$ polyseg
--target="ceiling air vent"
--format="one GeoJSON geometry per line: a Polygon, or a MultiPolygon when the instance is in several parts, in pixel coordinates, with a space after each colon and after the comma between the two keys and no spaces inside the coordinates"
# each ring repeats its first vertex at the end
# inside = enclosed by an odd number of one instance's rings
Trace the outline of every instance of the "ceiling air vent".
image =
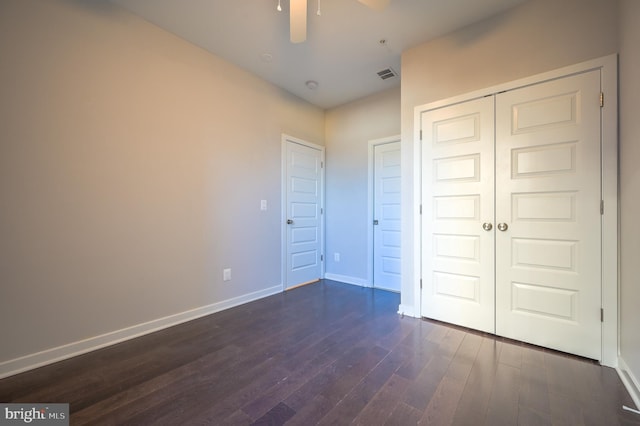
{"type": "Polygon", "coordinates": [[[383,80],[389,79],[397,76],[397,73],[391,68],[387,68],[377,72],[377,73],[379,77],[383,80]]]}

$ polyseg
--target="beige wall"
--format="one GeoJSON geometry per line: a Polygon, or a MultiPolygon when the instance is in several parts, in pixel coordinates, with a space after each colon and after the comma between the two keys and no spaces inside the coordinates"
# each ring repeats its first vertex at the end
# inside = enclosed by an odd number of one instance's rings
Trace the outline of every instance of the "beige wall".
{"type": "Polygon", "coordinates": [[[104,1],[46,0],[3,0],[0,4],[0,337],[0,362],[207,305],[272,289],[280,284],[280,196],[281,132],[324,145],[324,112],[104,1]],[[222,283],[222,268],[232,268],[232,281],[222,283]],[[261,198],[269,201],[269,211],[259,211],[261,198]]]}
{"type": "Polygon", "coordinates": [[[620,100],[620,181],[621,233],[620,240],[621,286],[620,293],[621,309],[620,313],[621,325],[621,357],[629,368],[629,372],[634,375],[637,387],[640,383],[640,333],[638,329],[640,322],[640,264],[638,260],[640,256],[640,227],[638,223],[640,216],[640,168],[637,164],[640,160],[640,122],[639,118],[640,106],[640,28],[640,3],[636,0],[622,0],[620,12],[620,100]]]}
{"type": "Polygon", "coordinates": [[[403,223],[403,272],[402,305],[409,310],[417,308],[414,291],[414,278],[420,262],[413,255],[416,231],[413,220],[417,205],[413,178],[418,159],[413,140],[414,122],[414,108],[423,104],[491,86],[617,52],[618,12],[617,0],[532,0],[501,14],[405,52],[402,57],[402,75],[403,223]]]}
{"type": "Polygon", "coordinates": [[[400,89],[399,87],[326,111],[326,158],[327,162],[326,175],[327,182],[326,199],[326,255],[326,272],[351,283],[370,285],[367,260],[368,254],[367,240],[369,225],[367,221],[367,214],[370,201],[368,197],[368,151],[369,141],[400,134],[400,89]],[[334,253],[340,253],[340,262],[334,262],[334,253]]]}

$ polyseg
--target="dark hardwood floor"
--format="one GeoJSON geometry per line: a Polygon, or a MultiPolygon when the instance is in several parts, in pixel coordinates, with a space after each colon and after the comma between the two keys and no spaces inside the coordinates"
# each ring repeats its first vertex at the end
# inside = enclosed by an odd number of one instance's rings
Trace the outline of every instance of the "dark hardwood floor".
{"type": "Polygon", "coordinates": [[[323,281],[74,358],[0,381],[0,402],[70,402],[71,425],[124,424],[136,425],[223,424],[305,425],[320,424],[403,425],[423,424],[436,425],[593,425],[640,424],[640,417],[621,408],[634,405],[614,370],[590,361],[438,323],[398,316],[398,294],[323,281]]]}

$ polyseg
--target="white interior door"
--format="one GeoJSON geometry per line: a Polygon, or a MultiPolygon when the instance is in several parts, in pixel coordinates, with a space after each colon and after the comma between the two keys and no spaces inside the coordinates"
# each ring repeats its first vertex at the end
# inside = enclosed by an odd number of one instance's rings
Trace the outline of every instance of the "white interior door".
{"type": "Polygon", "coordinates": [[[373,286],[375,287],[399,292],[401,284],[401,235],[400,231],[401,215],[401,172],[400,142],[393,142],[374,146],[374,218],[373,227],[374,243],[373,266],[374,271],[373,278],[373,286]]]}
{"type": "Polygon", "coordinates": [[[422,316],[489,332],[495,332],[494,285],[494,233],[492,229],[494,211],[494,97],[486,97],[422,113],[422,163],[423,167],[422,188],[423,211],[422,216],[422,285],[422,316]]]}
{"type": "Polygon", "coordinates": [[[285,191],[286,225],[285,237],[286,241],[285,256],[285,288],[289,288],[319,280],[322,276],[322,263],[323,259],[322,240],[322,229],[323,153],[322,149],[313,147],[290,140],[285,140],[286,157],[285,172],[285,191]]]}
{"type": "Polygon", "coordinates": [[[496,331],[499,335],[596,359],[601,359],[601,215],[600,104],[600,71],[593,71],[499,94],[496,99],[496,221],[500,230],[496,231],[496,331]]]}

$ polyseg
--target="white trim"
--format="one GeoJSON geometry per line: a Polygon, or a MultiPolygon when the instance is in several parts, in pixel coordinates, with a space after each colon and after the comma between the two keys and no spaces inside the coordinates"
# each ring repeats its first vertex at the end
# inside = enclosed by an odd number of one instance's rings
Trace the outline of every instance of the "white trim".
{"type": "MultiPolygon", "coordinates": [[[[566,77],[576,74],[580,74],[594,70],[599,70],[608,69],[613,65],[617,71],[617,53],[611,55],[550,71],[509,82],[478,90],[444,99],[417,106],[413,110],[419,115],[423,112],[479,98],[496,94],[500,92],[513,90],[566,77]]],[[[616,90],[617,92],[617,85],[615,85],[616,90]]]]}
{"type": "Polygon", "coordinates": [[[602,364],[611,367],[617,367],[619,348],[619,289],[618,258],[619,243],[618,214],[618,79],[618,59],[616,54],[601,59],[601,90],[605,94],[604,105],[602,109],[602,151],[601,155],[602,167],[602,197],[605,207],[602,219],[602,307],[604,311],[604,321],[602,325],[602,364]]]}
{"type": "Polygon", "coordinates": [[[342,275],[329,273],[325,273],[324,279],[336,281],[343,283],[362,287],[366,288],[370,288],[371,286],[368,281],[368,280],[360,278],[342,275]]]}
{"type": "Polygon", "coordinates": [[[620,357],[618,360],[618,366],[616,369],[620,378],[635,404],[636,409],[640,409],[640,381],[634,375],[631,369],[627,365],[625,361],[620,357]]]}
{"type": "MultiPolygon", "coordinates": [[[[414,133],[413,154],[414,162],[412,202],[415,208],[412,216],[414,235],[420,235],[420,213],[422,176],[420,131],[421,123],[421,114],[427,111],[506,91],[524,87],[595,70],[601,70],[602,89],[605,94],[605,106],[602,111],[602,196],[605,203],[605,213],[602,217],[602,274],[602,306],[605,312],[602,328],[602,340],[601,365],[617,367],[619,342],[618,335],[619,324],[618,275],[618,176],[617,63],[617,54],[611,55],[487,88],[414,107],[414,133]]],[[[420,238],[415,238],[413,250],[413,267],[414,311],[420,315],[422,306],[420,283],[422,258],[420,238]]]]}
{"type": "Polygon", "coordinates": [[[283,292],[288,288],[286,269],[286,251],[287,245],[286,236],[287,192],[286,172],[287,170],[287,143],[295,143],[301,145],[320,151],[321,155],[321,161],[325,166],[321,170],[320,206],[323,212],[320,223],[320,247],[321,255],[324,259],[321,263],[320,279],[324,278],[325,272],[326,259],[325,250],[325,219],[326,215],[325,208],[325,170],[326,166],[325,155],[325,147],[300,139],[291,136],[283,133],[281,137],[281,279],[283,292]]]}
{"type": "Polygon", "coordinates": [[[413,268],[411,271],[411,276],[413,284],[414,298],[414,305],[412,310],[415,317],[422,317],[422,291],[421,287],[422,279],[422,208],[422,154],[421,131],[421,113],[423,112],[416,107],[414,115],[414,126],[413,167],[414,175],[412,201],[413,210],[411,215],[413,234],[413,249],[412,253],[413,257],[411,264],[413,268]]]}
{"type": "Polygon", "coordinates": [[[374,247],[373,228],[372,224],[374,219],[374,208],[375,196],[373,192],[375,187],[375,147],[381,145],[392,143],[401,143],[401,135],[396,135],[368,141],[368,184],[367,223],[369,224],[367,228],[367,279],[369,287],[373,287],[374,277],[374,264],[373,260],[374,254],[374,247]]]}
{"type": "Polygon", "coordinates": [[[0,379],[57,362],[112,345],[161,330],[237,306],[282,292],[282,285],[277,285],[272,287],[180,313],[161,318],[79,341],[53,348],[0,363],[0,379]]]}
{"type": "Polygon", "coordinates": [[[413,308],[413,307],[406,305],[400,304],[399,307],[398,314],[410,317],[419,318],[420,318],[420,314],[415,312],[413,308]]]}

